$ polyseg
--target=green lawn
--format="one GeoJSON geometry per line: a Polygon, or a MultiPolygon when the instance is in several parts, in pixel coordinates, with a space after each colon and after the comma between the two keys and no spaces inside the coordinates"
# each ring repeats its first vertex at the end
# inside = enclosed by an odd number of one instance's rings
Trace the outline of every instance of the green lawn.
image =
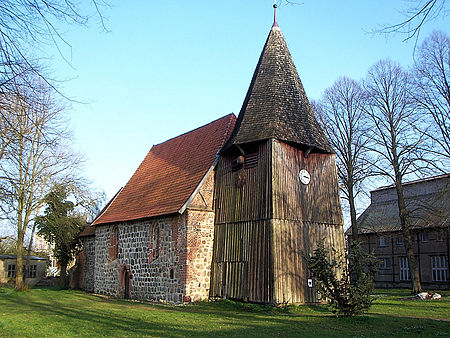
{"type": "Polygon", "coordinates": [[[9,288],[0,288],[0,337],[18,336],[25,337],[58,336],[167,336],[175,337],[190,336],[308,336],[321,337],[326,336],[343,337],[390,336],[419,337],[450,336],[450,292],[443,292],[444,297],[439,301],[414,301],[402,299],[408,295],[408,290],[378,290],[374,304],[368,314],[353,318],[334,318],[326,306],[304,306],[281,308],[276,308],[237,303],[229,301],[209,302],[183,306],[162,305],[121,300],[114,300],[78,291],[61,291],[53,289],[36,289],[26,292],[15,293],[9,288]]]}

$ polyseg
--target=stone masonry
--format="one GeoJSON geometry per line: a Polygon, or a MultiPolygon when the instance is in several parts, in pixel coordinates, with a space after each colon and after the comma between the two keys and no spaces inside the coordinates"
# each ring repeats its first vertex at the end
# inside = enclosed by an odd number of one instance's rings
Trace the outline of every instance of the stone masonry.
{"type": "Polygon", "coordinates": [[[214,213],[209,211],[189,210],[180,215],[160,217],[151,220],[111,224],[96,227],[95,246],[95,278],[94,289],[96,293],[104,294],[115,297],[123,297],[125,290],[121,277],[121,272],[128,268],[131,274],[130,285],[130,298],[178,303],[207,299],[209,292],[209,278],[211,262],[213,233],[214,229],[214,213]],[[109,247],[111,232],[116,226],[119,234],[117,259],[110,260],[109,247]]]}
{"type": "Polygon", "coordinates": [[[85,257],[83,264],[82,279],[82,287],[85,291],[90,292],[94,292],[94,282],[95,260],[95,237],[93,236],[83,237],[83,248],[85,253],[84,257],[85,257]]]}

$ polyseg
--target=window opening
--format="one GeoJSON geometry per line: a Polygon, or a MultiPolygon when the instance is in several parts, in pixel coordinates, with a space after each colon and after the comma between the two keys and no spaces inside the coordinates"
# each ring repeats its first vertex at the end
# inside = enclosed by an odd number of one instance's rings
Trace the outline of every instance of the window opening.
{"type": "Polygon", "coordinates": [[[149,253],[149,261],[151,262],[159,257],[160,247],[160,230],[158,225],[154,225],[152,228],[151,235],[149,253]]]}
{"type": "Polygon", "coordinates": [[[380,236],[379,239],[379,247],[387,247],[388,245],[389,237],[385,236],[380,236]]]}
{"type": "Polygon", "coordinates": [[[16,275],[16,265],[8,265],[8,267],[7,274],[8,278],[14,278],[16,275]]]}
{"type": "Polygon", "coordinates": [[[37,274],[36,275],[37,269],[37,265],[33,265],[26,267],[25,272],[25,277],[28,278],[36,278],[37,274]]]}
{"type": "Polygon", "coordinates": [[[442,229],[440,229],[436,231],[436,240],[439,241],[444,241],[444,230],[442,229]]]}
{"type": "Polygon", "coordinates": [[[400,277],[399,275],[401,281],[406,281],[410,280],[409,266],[407,257],[403,256],[404,257],[399,257],[400,275],[400,277]]]}
{"type": "Polygon", "coordinates": [[[426,231],[420,233],[420,238],[422,242],[427,242],[429,241],[428,232],[424,232],[426,231]]]}
{"type": "Polygon", "coordinates": [[[256,152],[254,153],[253,153],[245,155],[244,168],[244,169],[248,169],[253,168],[258,166],[258,153],[256,152]]]}
{"type": "Polygon", "coordinates": [[[381,258],[381,261],[379,267],[381,269],[389,269],[391,264],[390,263],[390,258],[381,258]]]}
{"type": "Polygon", "coordinates": [[[119,230],[117,226],[114,226],[112,230],[111,229],[110,240],[109,252],[110,254],[110,260],[112,261],[118,258],[119,246],[119,230]]]}
{"type": "Polygon", "coordinates": [[[447,281],[448,279],[448,270],[447,257],[442,255],[440,256],[431,256],[432,262],[432,280],[435,281],[447,281]]]}

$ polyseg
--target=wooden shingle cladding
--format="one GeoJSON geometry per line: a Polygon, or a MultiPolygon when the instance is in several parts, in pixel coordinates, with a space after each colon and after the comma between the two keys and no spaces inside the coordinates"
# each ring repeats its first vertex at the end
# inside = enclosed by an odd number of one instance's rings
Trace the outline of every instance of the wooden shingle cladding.
{"type": "Polygon", "coordinates": [[[333,151],[321,127],[316,120],[282,33],[278,26],[273,26],[270,32],[262,52],[232,134],[222,151],[226,151],[234,145],[240,145],[263,140],[276,139],[297,144],[306,147],[310,147],[322,152],[332,153],[333,151]]]}
{"type": "Polygon", "coordinates": [[[334,154],[311,153],[306,159],[302,150],[283,142],[271,139],[258,145],[258,166],[238,171],[232,171],[233,156],[221,156],[217,167],[216,178],[216,213],[215,238],[212,269],[211,296],[233,298],[255,302],[276,304],[318,302],[317,295],[314,288],[308,287],[309,273],[301,255],[311,253],[321,242],[329,249],[333,248],[338,252],[343,252],[344,248],[343,224],[337,185],[337,179],[334,154]],[[307,185],[301,184],[298,173],[304,167],[311,173],[311,183],[307,185]],[[240,176],[245,177],[245,184],[241,187],[236,184],[240,176]]]}

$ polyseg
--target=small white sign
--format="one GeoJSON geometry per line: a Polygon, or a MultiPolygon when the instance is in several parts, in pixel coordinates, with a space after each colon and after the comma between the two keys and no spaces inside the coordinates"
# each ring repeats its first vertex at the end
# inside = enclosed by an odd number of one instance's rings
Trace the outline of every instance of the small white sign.
{"type": "Polygon", "coordinates": [[[313,280],[312,279],[308,279],[308,287],[311,288],[313,287],[313,280]]]}

